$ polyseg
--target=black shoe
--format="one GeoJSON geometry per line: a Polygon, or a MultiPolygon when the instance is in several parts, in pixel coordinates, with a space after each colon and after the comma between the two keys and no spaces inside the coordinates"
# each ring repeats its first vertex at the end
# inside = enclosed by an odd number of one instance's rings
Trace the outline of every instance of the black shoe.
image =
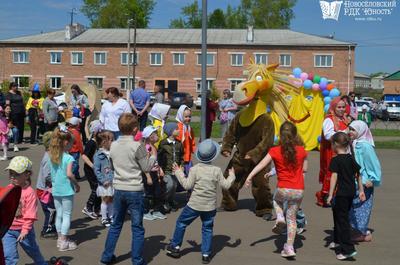
{"type": "Polygon", "coordinates": [[[208,256],[202,255],[202,264],[209,264],[211,260],[210,256],[208,256]]]}
{"type": "Polygon", "coordinates": [[[163,213],[165,214],[166,213],[170,213],[171,212],[171,208],[169,204],[167,203],[165,203],[162,207],[163,213]]]}
{"type": "Polygon", "coordinates": [[[114,255],[112,255],[112,257],[110,261],[109,262],[101,261],[100,260],[100,264],[104,264],[109,265],[114,264],[116,261],[116,256],[114,255]]]}
{"type": "Polygon", "coordinates": [[[271,221],[273,216],[272,213],[267,213],[263,215],[262,218],[267,221],[271,221]]]}
{"type": "Polygon", "coordinates": [[[56,231],[51,229],[52,228],[48,228],[48,229],[41,232],[40,236],[43,238],[53,238],[57,236],[57,232],[56,231]]]}
{"type": "Polygon", "coordinates": [[[180,258],[180,251],[179,247],[174,247],[170,244],[169,244],[166,249],[167,255],[170,256],[174,258],[180,258]]]}

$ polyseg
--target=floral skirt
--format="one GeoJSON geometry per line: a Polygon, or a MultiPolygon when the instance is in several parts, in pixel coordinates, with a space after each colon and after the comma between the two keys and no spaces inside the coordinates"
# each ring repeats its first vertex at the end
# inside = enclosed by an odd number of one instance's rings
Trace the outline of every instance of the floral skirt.
{"type": "Polygon", "coordinates": [[[353,200],[353,202],[352,207],[350,211],[350,223],[353,229],[354,229],[358,232],[363,233],[361,234],[366,235],[368,230],[368,226],[370,219],[372,209],[373,205],[374,189],[374,187],[366,188],[364,185],[364,191],[366,198],[365,202],[361,202],[358,197],[358,193],[357,195],[353,200]]]}

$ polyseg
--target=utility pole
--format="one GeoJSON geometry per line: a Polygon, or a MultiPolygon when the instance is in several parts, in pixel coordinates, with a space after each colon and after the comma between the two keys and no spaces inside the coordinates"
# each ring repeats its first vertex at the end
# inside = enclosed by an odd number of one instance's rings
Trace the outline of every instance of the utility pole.
{"type": "Polygon", "coordinates": [[[133,89],[137,86],[135,86],[136,82],[136,65],[137,61],[136,50],[136,38],[137,34],[136,29],[137,31],[137,25],[135,17],[133,21],[134,23],[134,32],[133,49],[133,84],[134,88],[133,89]]]}
{"type": "Polygon", "coordinates": [[[73,20],[74,14],[78,14],[74,11],[76,11],[76,8],[72,8],[70,12],[68,12],[70,15],[70,26],[74,25],[73,24],[73,20]]]}
{"type": "Polygon", "coordinates": [[[129,102],[129,98],[131,90],[130,73],[130,66],[131,62],[130,49],[131,51],[130,46],[131,41],[130,32],[130,25],[133,19],[128,19],[127,23],[128,25],[128,33],[127,50],[127,81],[126,86],[127,90],[126,97],[129,102]]]}
{"type": "Polygon", "coordinates": [[[207,92],[207,72],[206,74],[207,66],[207,0],[202,0],[202,34],[201,57],[201,74],[202,78],[201,83],[201,135],[200,140],[202,141],[206,139],[206,110],[207,106],[206,102],[207,92]]]}

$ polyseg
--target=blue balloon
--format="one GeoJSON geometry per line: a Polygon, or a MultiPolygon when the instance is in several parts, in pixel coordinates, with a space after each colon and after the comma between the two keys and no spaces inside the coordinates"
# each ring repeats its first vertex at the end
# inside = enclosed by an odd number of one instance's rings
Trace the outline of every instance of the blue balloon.
{"type": "Polygon", "coordinates": [[[317,139],[319,144],[321,141],[321,136],[317,136],[319,137],[317,139]]]}
{"type": "Polygon", "coordinates": [[[330,92],[331,91],[326,90],[322,90],[322,95],[325,97],[329,96],[330,92]]]}
{"type": "Polygon", "coordinates": [[[40,92],[40,87],[38,83],[36,82],[34,85],[32,90],[36,92],[40,92]]]}
{"type": "Polygon", "coordinates": [[[334,98],[340,95],[340,91],[336,88],[334,88],[329,92],[329,96],[332,98],[334,98]]]}
{"type": "Polygon", "coordinates": [[[311,88],[313,84],[314,83],[310,80],[305,80],[303,83],[303,87],[306,89],[311,89],[311,88]]]}
{"type": "Polygon", "coordinates": [[[328,83],[328,79],[324,77],[321,77],[320,82],[321,83],[328,83]]]}
{"type": "Polygon", "coordinates": [[[329,105],[325,105],[324,108],[324,112],[327,113],[329,109],[330,105],[328,104],[329,105]]]}
{"type": "Polygon", "coordinates": [[[324,97],[324,103],[325,105],[329,105],[332,99],[331,97],[327,96],[328,97],[324,97]]]}
{"type": "Polygon", "coordinates": [[[297,67],[293,69],[293,74],[296,78],[300,78],[300,76],[302,72],[303,71],[299,68],[297,67]]]}

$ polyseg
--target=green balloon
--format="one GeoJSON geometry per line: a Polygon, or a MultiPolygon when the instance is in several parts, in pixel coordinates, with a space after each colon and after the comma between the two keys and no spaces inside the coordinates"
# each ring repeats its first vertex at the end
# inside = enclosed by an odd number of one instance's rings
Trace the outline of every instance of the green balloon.
{"type": "Polygon", "coordinates": [[[313,82],[319,84],[320,82],[321,77],[318,75],[314,75],[313,82]]]}

